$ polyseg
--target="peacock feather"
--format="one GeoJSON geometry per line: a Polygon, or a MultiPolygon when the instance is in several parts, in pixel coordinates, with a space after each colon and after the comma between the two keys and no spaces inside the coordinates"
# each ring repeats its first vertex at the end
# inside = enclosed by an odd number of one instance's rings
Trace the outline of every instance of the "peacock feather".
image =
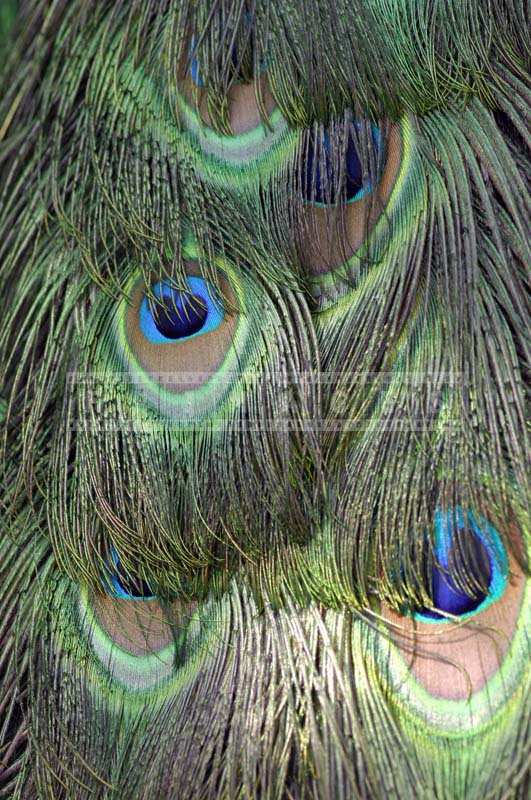
{"type": "Polygon", "coordinates": [[[0,453],[0,797],[28,800],[322,799],[524,800],[529,790],[531,695],[527,407],[529,344],[529,70],[528,9],[524,0],[128,0],[5,0],[0,7],[0,453]]]}

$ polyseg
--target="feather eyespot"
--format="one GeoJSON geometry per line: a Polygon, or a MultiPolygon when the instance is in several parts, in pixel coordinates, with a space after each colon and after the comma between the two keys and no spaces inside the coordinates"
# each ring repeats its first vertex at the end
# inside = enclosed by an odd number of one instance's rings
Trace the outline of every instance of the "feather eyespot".
{"type": "Polygon", "coordinates": [[[111,547],[110,562],[107,566],[105,577],[102,580],[102,584],[106,593],[115,599],[141,601],[151,600],[155,600],[155,595],[147,582],[139,576],[134,576],[124,569],[123,565],[115,548],[111,547]]]}
{"type": "Polygon", "coordinates": [[[364,253],[381,251],[391,239],[400,219],[398,211],[403,205],[400,196],[404,194],[404,180],[410,178],[410,131],[408,119],[404,117],[399,123],[382,122],[377,125],[366,120],[348,119],[325,128],[318,127],[306,132],[303,144],[299,146],[295,172],[301,215],[297,245],[301,265],[312,276],[313,292],[327,303],[326,294],[336,298],[352,288],[350,273],[357,271],[364,253]]]}
{"type": "Polygon", "coordinates": [[[189,261],[187,267],[184,289],[166,278],[147,285],[139,279],[131,291],[131,303],[123,308],[121,316],[123,327],[123,356],[128,367],[133,369],[145,391],[155,390],[157,408],[162,400],[161,391],[176,395],[182,395],[200,388],[219,372],[228,355],[239,327],[238,302],[231,285],[224,272],[218,273],[219,287],[201,277],[195,261],[189,261]]]}
{"type": "MultiPolygon", "coordinates": [[[[214,42],[204,30],[201,35],[190,33],[189,44],[182,53],[178,69],[178,90],[175,96],[182,126],[198,145],[204,155],[228,164],[235,164],[248,167],[250,163],[261,159],[264,153],[287,139],[295,146],[297,139],[295,134],[289,135],[286,121],[278,109],[269,85],[267,60],[257,45],[251,14],[247,14],[238,21],[233,20],[229,28],[223,19],[217,20],[216,29],[225,33],[214,42]]],[[[207,178],[212,181],[210,170],[207,178]]],[[[242,177],[238,169],[238,181],[242,177]]]]}
{"type": "Polygon", "coordinates": [[[147,340],[154,344],[159,344],[186,339],[216,330],[222,322],[224,314],[221,302],[215,296],[212,287],[200,277],[191,276],[187,278],[188,292],[179,289],[167,281],[156,283],[152,288],[152,296],[145,295],[140,306],[140,329],[147,340]]]}
{"type": "Polygon", "coordinates": [[[368,135],[365,123],[357,121],[348,126],[346,141],[341,142],[329,129],[311,131],[308,139],[301,179],[302,196],[305,203],[323,207],[343,202],[347,204],[360,200],[371,193],[373,189],[373,182],[367,164],[368,160],[362,150],[372,154],[373,160],[377,163],[382,146],[382,138],[380,130],[376,125],[371,125],[368,135]]]}
{"type": "Polygon", "coordinates": [[[476,518],[471,511],[465,512],[457,507],[446,511],[438,510],[435,517],[435,537],[433,557],[428,570],[429,595],[432,599],[432,606],[412,609],[413,618],[426,623],[444,623],[457,619],[465,619],[483,611],[503,595],[508,579],[508,561],[506,552],[496,529],[482,517],[476,518]],[[466,586],[457,566],[459,544],[457,540],[466,529],[468,548],[466,586]]]}
{"type": "MultiPolygon", "coordinates": [[[[521,553],[522,535],[513,522],[504,523],[507,547],[498,531],[488,520],[476,513],[456,506],[435,511],[433,544],[424,536],[422,563],[418,565],[416,589],[422,588],[416,603],[407,600],[398,610],[382,603],[385,620],[394,645],[390,652],[390,674],[399,695],[406,695],[421,715],[431,720],[433,710],[423,692],[436,700],[467,701],[467,715],[477,724],[491,717],[495,710],[491,695],[483,696],[492,680],[500,680],[506,688],[499,696],[497,707],[501,706],[519,681],[529,662],[526,614],[529,598],[528,581],[516,554],[521,553]]],[[[462,723],[458,704],[439,708],[440,719],[450,726],[459,729],[462,723]]]]}

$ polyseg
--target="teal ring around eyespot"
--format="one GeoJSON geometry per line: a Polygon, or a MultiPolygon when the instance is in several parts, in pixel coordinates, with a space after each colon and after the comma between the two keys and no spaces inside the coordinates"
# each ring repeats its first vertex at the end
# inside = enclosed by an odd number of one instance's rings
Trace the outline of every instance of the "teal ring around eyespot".
{"type": "MultiPolygon", "coordinates": [[[[524,577],[524,586],[515,626],[508,649],[497,670],[482,687],[466,698],[459,700],[443,698],[431,694],[412,674],[410,662],[391,639],[385,621],[381,619],[381,646],[376,657],[379,671],[387,686],[387,690],[403,714],[416,724],[426,726],[433,737],[440,736],[455,739],[472,738],[499,725],[502,716],[516,713],[530,696],[531,680],[531,663],[529,657],[529,643],[531,639],[531,579],[524,577]]],[[[496,530],[492,545],[501,557],[501,567],[507,555],[504,547],[500,553],[497,549],[496,539],[499,535],[496,530]]],[[[466,630],[474,630],[477,623],[473,618],[466,623],[466,630]]],[[[480,519],[474,524],[480,524],[480,519]]]]}
{"type": "MultiPolygon", "coordinates": [[[[438,611],[440,618],[434,618],[416,611],[412,616],[423,623],[435,625],[455,623],[456,619],[461,620],[469,619],[482,612],[502,597],[507,586],[509,571],[507,554],[498,532],[487,520],[480,516],[478,521],[470,509],[467,514],[468,521],[474,533],[487,553],[491,570],[491,577],[489,582],[488,593],[483,601],[474,610],[461,614],[457,617],[450,614],[442,616],[444,612],[438,611]]],[[[449,567],[448,554],[451,548],[454,535],[452,520],[458,529],[462,530],[465,525],[464,512],[459,506],[454,509],[444,511],[437,509],[435,513],[435,553],[440,564],[445,568],[449,567]]]]}
{"type": "MultiPolygon", "coordinates": [[[[111,328],[112,351],[101,353],[107,364],[110,358],[114,368],[127,373],[130,397],[133,401],[132,392],[146,403],[130,403],[136,410],[134,416],[129,422],[138,426],[142,432],[159,430],[169,423],[187,428],[191,424],[198,426],[207,415],[210,428],[224,430],[228,412],[241,402],[242,394],[252,386],[261,374],[262,355],[260,349],[263,332],[262,320],[247,310],[260,302],[260,295],[255,292],[250,278],[234,270],[220,257],[214,264],[227,275],[236,298],[238,309],[238,318],[232,341],[217,371],[213,373],[198,387],[178,392],[167,389],[162,380],[157,380],[142,367],[129,343],[126,330],[127,299],[139,277],[138,273],[133,274],[125,288],[125,295],[118,305],[111,328]]],[[[195,244],[186,244],[183,253],[185,258],[195,260],[199,256],[195,244]]],[[[178,355],[179,340],[173,343],[178,355]]],[[[106,342],[102,349],[107,350],[106,342]]]]}
{"type": "MultiPolygon", "coordinates": [[[[185,280],[192,295],[199,298],[205,303],[207,311],[207,318],[205,323],[199,331],[188,336],[180,337],[177,342],[187,341],[214,331],[219,327],[224,318],[224,311],[222,305],[214,300],[213,293],[204,279],[194,276],[190,276],[185,280]]],[[[156,328],[148,297],[144,295],[140,308],[140,328],[145,337],[152,343],[159,344],[178,343],[164,335],[156,328]]],[[[161,299],[164,282],[157,282],[152,288],[153,294],[156,298],[161,299]]]]}
{"type": "Polygon", "coordinates": [[[496,672],[488,680],[483,687],[465,699],[455,700],[434,696],[412,675],[410,662],[403,655],[396,644],[390,641],[385,622],[381,622],[382,634],[381,645],[376,656],[376,667],[387,685],[387,691],[406,716],[429,727],[432,735],[461,738],[477,736],[480,731],[498,723],[499,715],[510,711],[509,706],[520,707],[522,701],[527,697],[531,679],[529,654],[531,597],[531,580],[527,579],[516,625],[509,648],[496,672]]]}
{"type": "Polygon", "coordinates": [[[110,551],[112,566],[106,565],[105,573],[102,579],[103,588],[110,597],[136,602],[141,602],[156,600],[156,595],[131,595],[125,592],[116,574],[120,564],[120,560],[117,551],[112,545],[110,551]]]}
{"type": "MultiPolygon", "coordinates": [[[[340,205],[350,205],[362,199],[371,193],[373,189],[372,181],[369,179],[361,188],[356,195],[349,200],[327,203],[310,200],[305,200],[304,205],[314,208],[331,209],[336,208],[340,205]]],[[[380,128],[371,122],[371,133],[374,145],[379,153],[382,146],[382,137],[380,128]]],[[[362,123],[359,120],[353,123],[359,131],[362,123]]]]}

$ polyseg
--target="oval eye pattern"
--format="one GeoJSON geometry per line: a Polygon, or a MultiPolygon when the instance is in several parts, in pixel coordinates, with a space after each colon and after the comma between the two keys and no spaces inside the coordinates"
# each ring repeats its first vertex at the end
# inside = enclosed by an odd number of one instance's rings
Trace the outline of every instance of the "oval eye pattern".
{"type": "Polygon", "coordinates": [[[152,287],[151,296],[145,295],[140,306],[140,327],[144,336],[153,344],[160,344],[189,338],[214,331],[220,326],[224,316],[221,301],[215,295],[213,288],[203,278],[191,276],[187,278],[188,291],[181,290],[167,281],[157,283],[152,287]]]}
{"type": "Polygon", "coordinates": [[[495,528],[483,518],[476,518],[471,511],[466,512],[457,507],[446,511],[438,510],[435,516],[434,562],[429,576],[432,601],[432,607],[414,610],[413,616],[420,621],[430,623],[440,623],[449,622],[456,617],[464,619],[482,611],[501,597],[507,584],[509,570],[507,555],[499,535],[495,528]],[[457,538],[466,530],[468,548],[467,585],[466,589],[456,576],[457,538]]]}
{"type": "Polygon", "coordinates": [[[117,599],[138,601],[153,600],[155,596],[148,583],[141,578],[130,574],[124,569],[116,549],[111,547],[110,563],[107,567],[107,574],[102,581],[103,588],[108,595],[117,599]]]}
{"type": "MultiPolygon", "coordinates": [[[[238,336],[240,320],[237,298],[224,272],[219,271],[219,287],[200,276],[196,262],[188,261],[185,281],[178,286],[169,279],[157,280],[147,286],[142,279],[137,280],[130,288],[131,302],[123,306],[118,315],[118,340],[124,365],[134,373],[136,386],[146,393],[160,412],[161,394],[181,395],[200,388],[218,373],[231,351],[238,336]]],[[[191,404],[189,413],[197,413],[197,405],[191,404]]]]}
{"type": "MultiPolygon", "coordinates": [[[[334,205],[339,202],[352,203],[370,194],[373,188],[368,169],[364,163],[367,159],[360,154],[361,134],[365,122],[357,121],[349,126],[347,141],[342,146],[342,159],[332,156],[338,149],[332,142],[332,135],[330,129],[314,130],[310,133],[302,174],[302,190],[303,198],[306,203],[319,206],[334,205]]],[[[381,133],[377,125],[370,125],[370,139],[366,147],[367,152],[373,151],[375,163],[379,160],[382,143],[381,133]]]]}

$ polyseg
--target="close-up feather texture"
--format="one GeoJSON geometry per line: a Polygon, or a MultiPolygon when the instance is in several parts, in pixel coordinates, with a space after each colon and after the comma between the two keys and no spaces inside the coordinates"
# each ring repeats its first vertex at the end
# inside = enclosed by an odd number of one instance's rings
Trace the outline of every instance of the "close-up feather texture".
{"type": "Polygon", "coordinates": [[[522,0],[0,0],[0,570],[0,798],[26,800],[524,800],[529,797],[531,754],[528,389],[529,385],[529,5],[522,0]]]}

